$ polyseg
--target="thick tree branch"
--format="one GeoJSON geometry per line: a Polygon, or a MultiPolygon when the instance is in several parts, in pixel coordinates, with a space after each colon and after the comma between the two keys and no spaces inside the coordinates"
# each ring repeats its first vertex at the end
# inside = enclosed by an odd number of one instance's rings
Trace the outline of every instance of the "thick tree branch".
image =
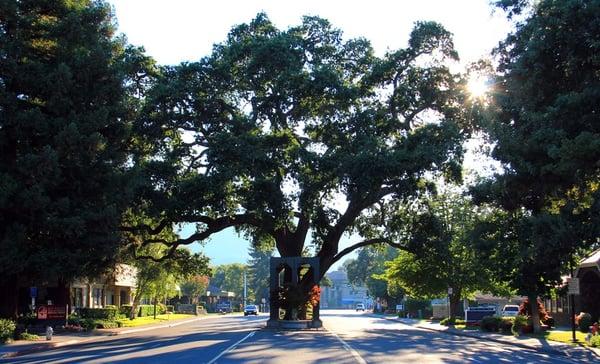
{"type": "Polygon", "coordinates": [[[119,231],[135,233],[144,232],[154,235],[158,234],[164,230],[164,229],[172,224],[170,220],[163,219],[157,226],[153,227],[147,224],[139,224],[135,226],[121,226],[119,231]]]}
{"type": "Polygon", "coordinates": [[[401,244],[392,242],[390,239],[384,238],[375,238],[373,239],[369,239],[355,244],[351,246],[344,249],[333,257],[331,263],[332,265],[344,256],[350,253],[359,248],[364,247],[369,245],[380,244],[384,243],[398,249],[407,250],[406,246],[401,244]]]}

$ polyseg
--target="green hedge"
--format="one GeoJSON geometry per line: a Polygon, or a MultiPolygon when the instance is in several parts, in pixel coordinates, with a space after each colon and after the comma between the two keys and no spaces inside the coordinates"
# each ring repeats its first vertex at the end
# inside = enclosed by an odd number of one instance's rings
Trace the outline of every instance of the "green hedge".
{"type": "Polygon", "coordinates": [[[448,317],[440,321],[440,324],[445,326],[458,325],[466,325],[466,322],[462,319],[458,318],[454,318],[453,320],[448,317]]]}
{"type": "Polygon", "coordinates": [[[480,327],[482,331],[491,332],[498,332],[502,321],[501,317],[495,316],[484,316],[480,322],[480,327]]]}
{"type": "Polygon", "coordinates": [[[523,315],[517,315],[514,319],[512,328],[511,330],[514,335],[520,335],[525,327],[532,325],[531,319],[523,315]]]}
{"type": "Polygon", "coordinates": [[[80,316],[85,319],[96,319],[112,321],[116,320],[118,312],[116,308],[80,308],[80,316]]]}
{"type": "Polygon", "coordinates": [[[0,319],[0,343],[4,343],[14,338],[14,334],[16,327],[16,325],[14,321],[6,319],[0,319]]]}
{"type": "MultiPolygon", "coordinates": [[[[140,317],[153,316],[154,314],[154,305],[140,305],[139,307],[138,316],[140,317]]],[[[166,313],[166,306],[159,304],[156,307],[156,313],[157,315],[166,313]]]]}
{"type": "Polygon", "coordinates": [[[119,313],[127,318],[129,318],[131,314],[132,306],[133,305],[122,305],[119,309],[119,313]]]}
{"type": "Polygon", "coordinates": [[[600,335],[593,335],[590,341],[590,345],[593,347],[600,347],[600,335]]]}
{"type": "Polygon", "coordinates": [[[502,317],[499,325],[499,329],[500,333],[506,334],[510,334],[512,331],[512,327],[514,323],[514,318],[510,317],[502,317]]]}
{"type": "Polygon", "coordinates": [[[69,320],[69,323],[76,325],[79,325],[87,331],[91,331],[97,329],[97,328],[110,329],[121,327],[120,323],[116,321],[96,319],[86,318],[88,319],[72,320],[74,321],[69,320]]]}

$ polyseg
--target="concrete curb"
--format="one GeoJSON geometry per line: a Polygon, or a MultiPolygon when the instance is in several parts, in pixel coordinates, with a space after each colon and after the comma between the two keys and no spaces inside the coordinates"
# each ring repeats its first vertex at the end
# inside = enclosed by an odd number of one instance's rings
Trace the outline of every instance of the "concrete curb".
{"type": "Polygon", "coordinates": [[[20,356],[46,351],[57,349],[67,346],[84,343],[90,341],[92,341],[100,337],[123,335],[140,332],[149,331],[157,329],[175,327],[181,325],[198,321],[208,318],[210,316],[204,316],[184,321],[178,321],[171,324],[164,324],[155,326],[143,327],[119,331],[100,331],[100,335],[93,335],[80,339],[76,339],[59,342],[50,342],[26,349],[0,354],[0,359],[8,359],[20,356]]]}
{"type": "MultiPolygon", "coordinates": [[[[398,322],[415,327],[420,329],[447,334],[450,335],[480,339],[494,342],[504,344],[515,346],[532,351],[542,352],[549,354],[556,354],[568,357],[571,357],[567,352],[558,349],[541,347],[534,347],[529,345],[508,340],[503,340],[495,337],[487,336],[482,336],[471,334],[467,331],[461,331],[450,328],[445,330],[442,330],[430,327],[423,326],[418,324],[408,323],[396,318],[384,318],[387,320],[398,322]]],[[[582,346],[578,346],[596,356],[600,359],[600,356],[594,349],[582,346]]]]}

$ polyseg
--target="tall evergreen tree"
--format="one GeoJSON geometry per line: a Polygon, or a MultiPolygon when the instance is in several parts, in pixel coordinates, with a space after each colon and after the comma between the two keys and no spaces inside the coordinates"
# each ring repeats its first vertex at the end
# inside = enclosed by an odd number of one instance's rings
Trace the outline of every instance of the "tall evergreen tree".
{"type": "Polygon", "coordinates": [[[16,286],[31,279],[57,279],[63,284],[74,276],[93,275],[114,262],[121,243],[118,230],[122,214],[129,199],[128,148],[135,98],[150,62],[140,51],[127,46],[124,39],[114,37],[115,28],[110,7],[105,2],[82,0],[10,0],[0,2],[0,285],[3,291],[0,316],[15,315],[16,286]]]}
{"type": "Polygon", "coordinates": [[[250,247],[250,259],[248,263],[248,279],[249,285],[252,289],[256,303],[261,303],[263,298],[268,303],[270,292],[270,259],[273,255],[274,249],[274,245],[265,243],[266,244],[255,244],[250,247]]]}
{"type": "MultiPolygon", "coordinates": [[[[530,296],[530,302],[535,302],[536,296],[561,281],[561,275],[572,262],[577,250],[599,243],[600,236],[600,99],[600,0],[545,0],[534,2],[522,0],[502,0],[497,3],[512,14],[526,14],[525,18],[497,49],[500,66],[494,84],[494,97],[491,107],[489,131],[495,144],[492,155],[505,166],[505,171],[474,190],[478,201],[494,201],[511,213],[499,220],[506,222],[495,226],[505,228],[505,233],[494,234],[492,225],[486,224],[482,228],[482,234],[488,237],[484,248],[494,252],[492,241],[510,240],[511,244],[517,243],[513,274],[524,278],[516,281],[519,292],[530,296]]],[[[537,331],[539,320],[533,319],[537,331]]]]}

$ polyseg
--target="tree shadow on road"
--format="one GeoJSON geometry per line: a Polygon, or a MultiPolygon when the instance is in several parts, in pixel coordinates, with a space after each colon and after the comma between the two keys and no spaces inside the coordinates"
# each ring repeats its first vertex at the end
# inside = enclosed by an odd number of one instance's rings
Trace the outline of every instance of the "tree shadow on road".
{"type": "Polygon", "coordinates": [[[552,363],[588,363],[596,360],[591,356],[569,357],[537,352],[533,350],[519,348],[514,346],[487,342],[481,339],[436,332],[405,326],[401,327],[397,322],[388,320],[378,320],[376,329],[363,330],[361,336],[352,336],[340,335],[348,344],[362,355],[367,357],[368,362],[394,363],[425,362],[462,363],[514,363],[519,362],[552,363]]]}

